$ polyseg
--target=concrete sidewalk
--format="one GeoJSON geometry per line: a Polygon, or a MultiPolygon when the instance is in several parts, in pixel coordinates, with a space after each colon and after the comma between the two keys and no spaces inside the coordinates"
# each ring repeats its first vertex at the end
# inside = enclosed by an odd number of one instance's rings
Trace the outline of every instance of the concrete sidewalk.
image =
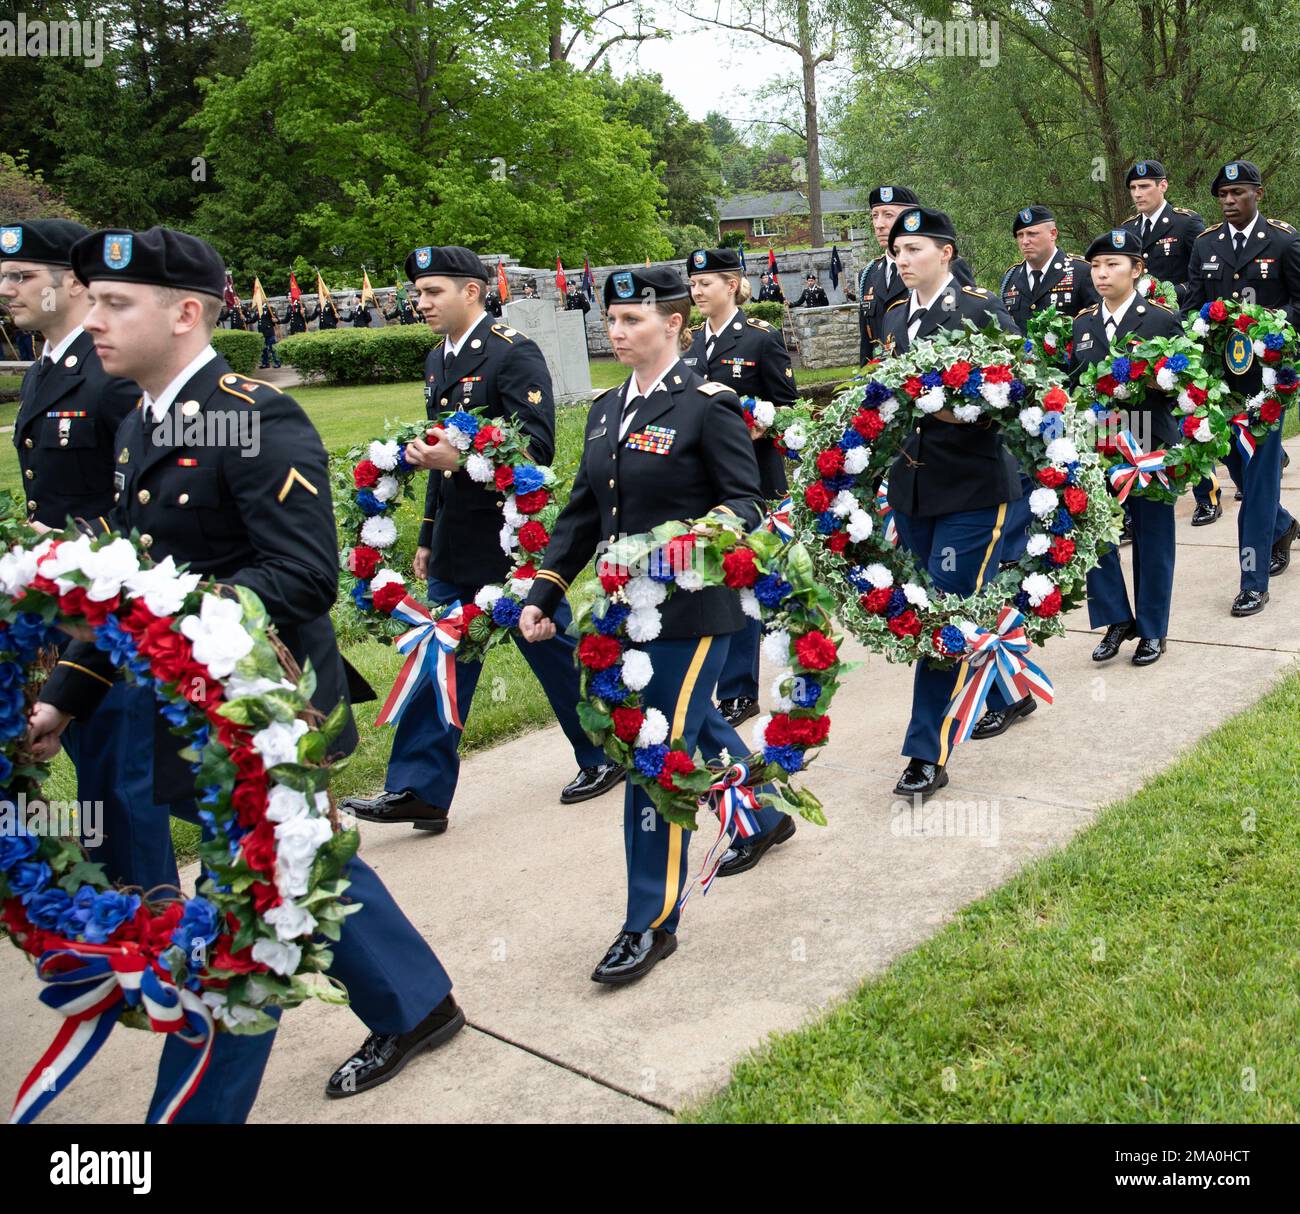
{"type": "MultiPolygon", "coordinates": [[[[951,785],[927,805],[927,820],[944,810],[979,827],[948,837],[929,835],[891,795],[910,701],[911,670],[864,654],[833,706],[832,740],[805,778],[826,804],[828,828],[801,824],[796,837],[739,880],[720,880],[707,899],[694,898],[683,917],[679,951],[642,982],[624,989],[598,987],[587,976],[621,926],[624,901],[621,792],[572,808],[558,805],[558,790],[572,774],[572,757],[557,727],[532,734],[467,759],[449,833],[437,838],[407,829],[363,826],[363,851],[450,970],[472,1027],[380,1089],[343,1101],[325,1100],[324,1079],[360,1044],[366,1030],[345,1010],[306,1006],[287,1015],[252,1119],[265,1122],[658,1121],[726,1081],[732,1064],[771,1032],[795,1027],[930,936],[964,906],[1086,827],[1102,804],[1130,793],[1196,739],[1257,699],[1300,654],[1300,566],[1274,582],[1272,602],[1258,618],[1234,621],[1227,612],[1237,586],[1235,505],[1227,478],[1225,516],[1209,528],[1190,528],[1191,496],[1179,504],[1177,571],[1169,650],[1158,665],[1142,671],[1129,664],[1133,645],[1105,667],[1094,664],[1084,610],[1070,617],[1071,632],[1036,655],[1056,684],[1057,700],[998,740],[962,744],[950,762],[951,785]]],[[[143,1120],[159,1045],[148,1033],[121,1030],[42,1120],[75,1123],[143,1120]]],[[[57,1031],[58,1018],[37,1002],[37,985],[24,958],[8,945],[0,950],[0,1016],[8,1041],[0,1057],[0,1092],[8,1099],[57,1031]]],[[[1284,482],[1283,502],[1300,514],[1300,461],[1284,482]]],[[[705,849],[697,837],[692,868],[705,849]]]]}

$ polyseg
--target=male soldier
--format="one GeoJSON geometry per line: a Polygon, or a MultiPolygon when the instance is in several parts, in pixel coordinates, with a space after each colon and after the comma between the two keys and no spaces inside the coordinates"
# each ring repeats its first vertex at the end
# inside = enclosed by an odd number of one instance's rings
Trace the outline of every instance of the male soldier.
{"type": "MultiPolygon", "coordinates": [[[[1211,187],[1225,218],[1197,236],[1189,263],[1185,315],[1193,317],[1211,300],[1245,300],[1271,309],[1284,309],[1291,325],[1300,324],[1300,239],[1292,225],[1259,214],[1263,186],[1259,168],[1249,161],[1234,161],[1219,168],[1211,187]]],[[[1282,420],[1245,461],[1236,441],[1224,461],[1244,501],[1238,515],[1241,574],[1240,590],[1230,610],[1233,616],[1258,614],[1269,600],[1269,579],[1283,573],[1289,564],[1291,547],[1300,525],[1280,503],[1282,458],[1281,433],[1282,420]]],[[[1239,359],[1227,360],[1225,381],[1241,401],[1259,391],[1262,383],[1261,365],[1247,344],[1239,359]]]]}
{"type": "Polygon", "coordinates": [[[763,274],[761,278],[760,292],[758,298],[760,302],[784,302],[784,296],[777,278],[775,274],[763,274]]]}
{"type": "MultiPolygon", "coordinates": [[[[309,661],[318,679],[312,703],[326,714],[347,695],[347,679],[328,615],[337,595],[337,548],[326,451],[300,406],[272,386],[234,374],[210,344],[224,284],[224,265],[213,249],[197,237],[157,226],[145,232],[98,231],[75,244],[71,256],[77,278],[90,286],[91,306],[84,322],[107,371],[136,379],[145,395],[118,430],[118,499],[110,521],[121,533],[140,532],[140,543],[156,561],[171,558],[219,584],[245,587],[259,595],[283,642],[301,665],[309,661]],[[193,431],[184,420],[216,413],[252,414],[260,432],[256,449],[232,442],[178,446],[193,431]]],[[[347,1096],[387,1081],[418,1051],[445,1042],[465,1024],[443,967],[370,868],[355,856],[344,869],[349,898],[362,905],[343,925],[330,972],[348,989],[353,1009],[372,1031],[363,1046],[327,1081],[327,1095],[347,1096]]],[[[189,1122],[241,1122],[250,1112],[274,1037],[273,1031],[258,1036],[219,1033],[200,1085],[175,1119],[189,1122]]],[[[91,641],[76,641],[46,682],[30,717],[29,740],[38,757],[50,757],[68,720],[92,715],[111,684],[112,660],[91,641]]],[[[159,799],[180,816],[198,821],[193,772],[159,714],[153,740],[136,746],[147,757],[159,799]]],[[[163,1050],[151,1115],[162,1107],[192,1059],[192,1048],[171,1034],[163,1050]]],[[[146,888],[179,882],[170,850],[165,864],[152,869],[141,851],[110,877],[146,888]]],[[[358,733],[351,720],[337,742],[346,751],[355,747],[358,733]]],[[[153,829],[166,836],[168,819],[161,814],[153,829]]],[[[153,701],[149,688],[134,688],[133,694],[153,701]]]]}
{"type": "Polygon", "coordinates": [[[801,295],[790,307],[795,308],[802,307],[811,308],[829,306],[829,301],[825,291],[818,283],[816,274],[811,272],[807,275],[805,288],[801,295]]]}
{"type": "MultiPolygon", "coordinates": [[[[83,322],[90,305],[85,286],[71,272],[71,250],[89,229],[63,219],[20,221],[0,228],[0,291],[23,330],[41,332],[46,342],[43,356],[24,375],[13,433],[31,523],[39,530],[63,530],[71,518],[83,520],[96,531],[107,531],[114,501],[115,435],[121,420],[133,410],[141,395],[136,383],[106,374],[83,322]]],[[[124,684],[116,684],[93,719],[69,729],[65,744],[78,772],[78,799],[88,804],[102,795],[105,817],[119,825],[100,840],[88,849],[91,860],[120,871],[132,846],[158,849],[153,861],[170,855],[170,839],[151,825],[168,811],[155,805],[149,769],[140,754],[139,739],[152,731],[156,709],[150,698],[130,697],[124,684]]]]}
{"type": "Polygon", "coordinates": [[[318,320],[318,330],[332,330],[337,328],[339,324],[339,313],[331,297],[323,300],[319,300],[308,320],[318,320]]]}
{"type": "MultiPolygon", "coordinates": [[[[417,248],[406,260],[406,276],[415,283],[421,312],[430,328],[445,335],[443,344],[431,351],[426,362],[426,409],[431,422],[456,409],[482,408],[487,418],[513,420],[527,432],[531,457],[540,465],[550,464],[554,454],[554,408],[550,376],[539,347],[518,330],[489,321],[484,307],[488,278],[479,257],[465,247],[451,246],[417,248]]],[[[504,494],[474,481],[459,465],[458,454],[435,423],[431,442],[415,441],[406,448],[407,462],[430,470],[424,518],[414,564],[414,575],[428,582],[428,601],[435,606],[472,602],[484,586],[502,583],[512,564],[500,545],[504,494]]],[[[445,831],[458,777],[460,730],[442,723],[436,705],[437,689],[427,680],[415,691],[397,726],[383,793],[372,799],[351,798],[343,804],[358,817],[377,822],[408,822],[435,835],[445,831]]],[[[599,795],[623,780],[624,768],[607,762],[603,751],[590,741],[578,720],[579,680],[573,657],[576,642],[564,632],[569,618],[567,605],[561,607],[560,634],[543,644],[524,644],[517,633],[513,637],[546,693],[575,754],[580,773],[561,791],[561,803],[573,803],[599,795]]],[[[466,722],[482,666],[458,661],[456,685],[460,720],[466,722]]]]}
{"type": "Polygon", "coordinates": [[[264,340],[264,346],[261,359],[260,367],[264,369],[273,363],[274,367],[280,368],[282,364],[275,349],[279,321],[274,311],[269,304],[265,303],[262,308],[258,320],[258,329],[264,340]]]}
{"type": "MultiPolygon", "coordinates": [[[[1173,206],[1167,202],[1168,181],[1164,166],[1156,160],[1140,160],[1126,173],[1126,181],[1137,212],[1125,220],[1122,226],[1139,234],[1148,272],[1156,281],[1166,281],[1174,284],[1180,306],[1185,298],[1187,290],[1188,265],[1195,239],[1206,227],[1199,213],[1187,208],[1173,206]]],[[[1191,522],[1193,526],[1210,525],[1221,517],[1220,487],[1215,476],[1209,475],[1192,487],[1196,503],[1191,522]]]]}
{"type": "Polygon", "coordinates": [[[307,319],[304,307],[300,299],[290,301],[288,308],[288,322],[290,335],[307,332],[307,319]]]}

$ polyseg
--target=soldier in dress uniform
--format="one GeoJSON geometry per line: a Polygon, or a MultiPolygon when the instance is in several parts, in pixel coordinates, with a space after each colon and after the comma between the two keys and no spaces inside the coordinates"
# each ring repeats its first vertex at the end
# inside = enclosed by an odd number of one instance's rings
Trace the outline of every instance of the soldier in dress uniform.
{"type": "Polygon", "coordinates": [[[776,275],[772,274],[763,274],[761,278],[760,292],[758,298],[760,302],[783,302],[785,298],[776,275]]]}
{"type": "MultiPolygon", "coordinates": [[[[963,424],[946,409],[920,419],[888,474],[888,496],[901,543],[913,553],[941,591],[969,596],[996,574],[1009,504],[1021,496],[1019,469],[994,424],[963,424]]],[[[998,296],[980,288],[957,284],[950,265],[959,248],[952,222],[945,213],[919,207],[903,209],[890,233],[889,250],[909,291],[886,310],[881,339],[887,358],[942,329],[962,331],[967,318],[980,330],[994,322],[1008,333],[1016,330],[998,296]]],[[[895,788],[896,795],[926,797],[948,783],[946,767],[956,723],[945,714],[963,670],[935,668],[923,660],[916,663],[911,720],[902,751],[909,761],[895,788]]],[[[995,686],[988,696],[989,713],[998,713],[983,736],[994,736],[1034,708],[1032,696],[1008,706],[995,686]]]]}
{"type": "Polygon", "coordinates": [[[323,300],[319,299],[308,320],[318,320],[318,330],[332,330],[337,328],[339,324],[339,313],[331,297],[323,300]]]}
{"type": "MultiPolygon", "coordinates": [[[[145,393],[117,432],[117,499],[110,521],[120,533],[140,532],[140,544],[156,561],[170,558],[223,585],[248,587],[259,595],[282,640],[300,665],[309,661],[318,679],[312,703],[325,714],[348,695],[348,681],[328,614],[337,596],[337,548],[326,451],[301,407],[270,385],[235,374],[210,345],[224,283],[224,264],[212,248],[196,237],[161,227],[142,232],[99,231],[80,240],[71,251],[73,271],[90,287],[91,307],[84,321],[108,372],[133,377],[145,393]],[[257,452],[227,437],[249,427],[224,424],[195,444],[187,419],[218,413],[257,418],[257,452]]],[[[349,897],[363,906],[344,923],[329,972],[347,987],[354,1010],[371,1031],[362,1048],[328,1079],[327,1095],[347,1096],[387,1081],[418,1051],[447,1041],[465,1023],[443,967],[370,868],[356,856],[344,868],[349,897]]],[[[252,1107],[275,1033],[250,1036],[220,1032],[198,1089],[175,1118],[187,1122],[242,1122],[252,1107]]],[[[92,715],[113,681],[112,660],[91,641],[76,641],[45,683],[31,717],[29,740],[37,754],[48,758],[68,720],[92,715]]],[[[156,712],[153,745],[137,746],[147,757],[159,801],[180,816],[199,822],[192,769],[178,754],[178,742],[156,712]]],[[[146,889],[178,882],[174,856],[156,868],[142,847],[111,878],[146,889]]],[[[153,1104],[165,1101],[192,1060],[192,1048],[171,1035],[164,1047],[153,1104]]],[[[345,752],[356,746],[357,731],[351,720],[336,744],[345,752]]],[[[169,820],[161,813],[152,829],[166,837],[169,820]]],[[[134,687],[133,694],[154,703],[151,689],[134,687]]],[[[106,833],[123,828],[109,821],[106,833]]]]}
{"type": "MultiPolygon", "coordinates": [[[[1175,560],[1174,505],[1132,495],[1126,500],[1131,510],[1134,595],[1131,608],[1117,548],[1108,548],[1097,566],[1086,574],[1090,627],[1106,626],[1105,636],[1093,651],[1092,660],[1102,662],[1116,657],[1124,640],[1139,639],[1132,662],[1140,667],[1156,663],[1164,652],[1172,591],[1175,560]]],[[[1183,328],[1177,315],[1160,304],[1138,297],[1135,285],[1145,271],[1146,249],[1139,234],[1126,227],[1099,236],[1088,249],[1087,256],[1100,303],[1080,312],[1073,322],[1070,378],[1076,384],[1083,367],[1102,362],[1116,352],[1151,338],[1179,336],[1183,328]]],[[[1127,413],[1117,432],[1130,431],[1145,454],[1183,441],[1167,395],[1148,389],[1141,405],[1127,413]]]]}
{"type": "MultiPolygon", "coordinates": [[[[693,301],[706,321],[695,333],[689,353],[681,360],[702,376],[732,388],[738,396],[770,401],[775,407],[786,407],[798,398],[790,359],[780,331],[763,320],[747,318],[741,308],[750,296],[750,286],[735,248],[693,250],[686,262],[693,301]]],[[[758,713],[759,646],[762,629],[757,621],[749,621],[744,631],[733,638],[717,691],[722,715],[733,727],[758,713]]],[[[783,458],[768,435],[759,430],[753,434],[763,496],[769,502],[783,498],[788,490],[783,458]]]]}
{"type": "Polygon", "coordinates": [[[264,340],[264,344],[260,366],[264,369],[273,363],[274,367],[280,368],[281,364],[278,354],[275,349],[279,321],[273,309],[267,302],[262,308],[258,318],[258,329],[264,340]]]}
{"type": "Polygon", "coordinates": [[[241,305],[235,304],[228,309],[228,317],[230,329],[242,331],[246,329],[246,323],[241,305]]]}
{"type": "MultiPolygon", "coordinates": [[[[86,290],[71,271],[71,248],[89,232],[84,226],[62,219],[18,221],[0,228],[0,292],[23,329],[42,332],[46,344],[41,358],[24,375],[13,433],[30,522],[39,530],[63,530],[73,518],[96,532],[107,532],[114,501],[115,437],[119,424],[135,407],[140,394],[136,383],[106,373],[83,322],[90,305],[86,290]]],[[[91,803],[103,794],[106,816],[120,825],[87,850],[91,860],[119,870],[137,839],[159,850],[153,862],[171,854],[166,832],[157,837],[148,824],[167,810],[156,807],[148,762],[142,761],[138,738],[151,732],[156,711],[151,699],[132,698],[124,684],[115,684],[93,719],[69,727],[64,742],[78,772],[78,799],[91,803]]]]}
{"type": "Polygon", "coordinates": [[[806,277],[804,290],[796,301],[791,304],[791,308],[812,308],[829,306],[829,301],[825,291],[818,283],[815,273],[809,273],[806,277]]]}
{"type": "MultiPolygon", "coordinates": [[[[479,256],[465,247],[425,247],[413,251],[406,260],[406,275],[416,286],[421,312],[429,326],[446,338],[426,359],[425,402],[430,423],[457,409],[483,408],[486,418],[512,420],[528,433],[530,456],[542,466],[554,457],[554,408],[551,379],[540,348],[519,330],[489,320],[483,305],[488,279],[479,256]]],[[[413,573],[428,583],[428,601],[435,606],[473,602],[483,587],[502,583],[512,564],[499,543],[505,497],[492,485],[482,485],[458,468],[457,453],[435,423],[433,444],[416,440],[405,449],[408,463],[431,471],[413,573]]],[[[383,793],[374,798],[350,798],[342,804],[358,817],[377,822],[406,822],[437,835],[445,831],[458,777],[460,730],[440,722],[436,688],[428,679],[417,688],[397,725],[383,793]]],[[[574,659],[575,641],[564,632],[545,646],[518,644],[542,686],[573,749],[580,773],[560,792],[561,803],[574,803],[600,795],[622,780],[625,772],[589,740],[578,719],[579,679],[574,659]]],[[[482,663],[457,662],[456,689],[460,720],[467,722],[482,663]]],[[[571,618],[565,602],[556,609],[564,629],[571,618]]]]}
{"type": "MultiPolygon", "coordinates": [[[[621,534],[642,534],[670,520],[693,520],[718,509],[738,516],[749,529],[763,517],[758,466],[737,395],[727,385],[710,382],[684,364],[690,303],[687,285],[667,266],[611,273],[604,285],[605,308],[614,355],[633,371],[626,383],[595,398],[587,420],[583,453],[572,494],[555,527],[543,566],[531,588],[519,627],[530,641],[554,637],[565,590],[605,545],[621,534]]],[[[618,984],[640,978],[674,950],[691,833],[660,818],[645,790],[630,783],[625,794],[624,833],[628,880],[627,914],[621,931],[591,975],[595,982],[618,984]]],[[[643,703],[662,712],[691,753],[705,748],[708,723],[719,721],[711,699],[731,638],[742,629],[745,618],[735,591],[713,586],[693,593],[676,593],[661,605],[662,629],[657,638],[639,646],[650,658],[654,673],[643,693],[643,703]]]]}
{"type": "Polygon", "coordinates": [[[495,318],[500,318],[503,310],[502,303],[499,294],[494,290],[489,290],[485,300],[485,309],[489,314],[495,318]]]}
{"type": "MultiPolygon", "coordinates": [[[[1300,323],[1300,237],[1289,223],[1265,217],[1258,211],[1264,188],[1258,167],[1247,161],[1234,161],[1219,168],[1210,188],[1223,213],[1223,222],[1208,227],[1193,243],[1184,311],[1191,318],[1205,303],[1218,299],[1251,301],[1267,308],[1284,309],[1291,324],[1300,323]]],[[[1300,526],[1279,501],[1283,450],[1280,425],[1256,447],[1252,458],[1245,462],[1235,441],[1224,462],[1244,500],[1237,517],[1241,566],[1240,590],[1230,610],[1233,616],[1247,616],[1261,612],[1269,598],[1269,580],[1289,567],[1290,550],[1300,526]]],[[[1223,375],[1230,388],[1244,399],[1258,391],[1262,382],[1261,365],[1247,344],[1239,359],[1229,362],[1223,375]]]]}
{"type": "MultiPolygon", "coordinates": [[[[1125,180],[1137,211],[1123,222],[1122,226],[1138,234],[1141,241],[1148,273],[1156,280],[1174,284],[1180,306],[1186,295],[1189,261],[1196,237],[1205,229],[1201,215],[1191,209],[1174,206],[1167,201],[1168,180],[1164,166],[1156,160],[1139,160],[1127,172],[1125,180]]],[[[1216,477],[1209,475],[1192,487],[1196,503],[1191,522],[1194,527],[1213,524],[1222,516],[1221,493],[1216,477]]]]}
{"type": "Polygon", "coordinates": [[[290,335],[307,332],[307,317],[301,299],[289,301],[288,310],[288,325],[290,335]]]}

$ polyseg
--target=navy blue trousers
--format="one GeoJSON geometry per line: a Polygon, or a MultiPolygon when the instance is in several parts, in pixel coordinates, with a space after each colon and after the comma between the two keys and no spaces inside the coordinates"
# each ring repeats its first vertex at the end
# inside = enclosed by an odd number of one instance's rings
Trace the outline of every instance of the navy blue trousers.
{"type": "Polygon", "coordinates": [[[744,697],[759,699],[760,653],[762,626],[759,621],[746,618],[745,627],[739,632],[731,634],[728,652],[717,687],[719,701],[744,697]]]}
{"type": "MultiPolygon", "coordinates": [[[[920,566],[926,569],[938,590],[969,596],[998,574],[1002,542],[1014,502],[976,510],[924,518],[893,511],[900,542],[915,555],[920,566]]],[[[966,662],[947,670],[923,660],[915,664],[912,714],[902,751],[903,756],[944,765],[948,759],[957,722],[945,715],[949,703],[969,674],[966,662]]],[[[988,693],[987,708],[991,710],[1008,706],[996,683],[988,693]]]]}
{"type": "Polygon", "coordinates": [[[1273,545],[1291,525],[1293,517],[1280,503],[1282,464],[1282,430],[1285,418],[1285,408],[1277,428],[1259,442],[1252,458],[1245,463],[1235,442],[1224,461],[1236,487],[1242,491],[1243,498],[1238,514],[1238,527],[1241,570],[1240,589],[1267,592],[1269,585],[1269,567],[1273,545]]]}
{"type": "Polygon", "coordinates": [[[1133,532],[1133,604],[1131,608],[1118,550],[1112,547],[1103,554],[1097,566],[1088,572],[1086,580],[1090,626],[1097,627],[1135,622],[1139,637],[1157,639],[1167,636],[1175,563],[1175,529],[1174,506],[1131,496],[1127,500],[1133,532]]]}
{"type": "MultiPolygon", "coordinates": [[[[431,805],[450,809],[458,781],[460,730],[443,724],[438,716],[436,688],[427,678],[413,695],[397,725],[384,787],[390,792],[408,791],[431,805]]],[[[578,719],[579,677],[574,660],[576,641],[566,633],[572,615],[566,599],[554,614],[557,635],[549,641],[528,644],[517,632],[511,635],[542,687],[571,746],[580,769],[606,762],[604,751],[589,740],[578,719]]],[[[467,724],[482,663],[456,662],[456,687],[459,716],[467,724]]],[[[437,607],[456,601],[471,603],[478,589],[430,578],[428,602],[437,607]]]]}

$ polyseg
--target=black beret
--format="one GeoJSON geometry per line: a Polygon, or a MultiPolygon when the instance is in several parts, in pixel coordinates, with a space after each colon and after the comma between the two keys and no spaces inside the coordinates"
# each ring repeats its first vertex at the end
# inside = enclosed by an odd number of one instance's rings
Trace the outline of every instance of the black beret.
{"type": "Polygon", "coordinates": [[[919,206],[919,199],[910,188],[898,186],[877,186],[870,191],[869,200],[869,209],[882,205],[904,205],[919,206]]]}
{"type": "Polygon", "coordinates": [[[612,304],[647,301],[666,302],[688,298],[690,294],[689,287],[671,267],[663,266],[615,272],[606,277],[603,290],[603,298],[606,309],[612,304]]]}
{"type": "Polygon", "coordinates": [[[156,226],[142,232],[99,230],[79,240],[71,251],[71,265],[79,280],[88,285],[94,280],[112,280],[170,287],[223,297],[225,284],[225,266],[220,256],[205,240],[187,233],[168,228],[156,226]]]}
{"type": "Polygon", "coordinates": [[[687,260],[688,274],[738,271],[742,269],[738,251],[733,247],[713,249],[697,249],[692,252],[687,260]]]}
{"type": "Polygon", "coordinates": [[[1091,261],[1095,257],[1101,255],[1124,255],[1134,258],[1145,258],[1141,241],[1137,234],[1127,229],[1113,229],[1093,240],[1086,251],[1085,260],[1091,261]]]}
{"type": "Polygon", "coordinates": [[[943,212],[922,207],[916,207],[904,211],[896,218],[889,234],[888,245],[889,253],[893,253],[896,240],[903,235],[917,235],[935,238],[953,245],[955,257],[957,250],[957,239],[955,229],[949,216],[943,212]]]}
{"type": "Polygon", "coordinates": [[[89,229],[76,222],[60,219],[38,219],[13,222],[0,227],[0,258],[20,260],[59,266],[71,266],[70,252],[73,245],[87,234],[89,229]]]}
{"type": "Polygon", "coordinates": [[[1143,160],[1138,162],[1128,170],[1125,180],[1127,186],[1135,180],[1163,180],[1168,178],[1165,168],[1158,160],[1143,160]]]}
{"type": "Polygon", "coordinates": [[[479,256],[463,246],[425,246],[414,250],[406,259],[405,270],[408,279],[414,283],[419,277],[436,276],[476,278],[487,284],[489,277],[479,256]]]}
{"type": "Polygon", "coordinates": [[[1230,184],[1263,185],[1260,170],[1251,162],[1242,160],[1227,163],[1218,170],[1211,187],[1211,193],[1216,196],[1223,186],[1230,184]]]}
{"type": "Polygon", "coordinates": [[[1013,222],[1013,235],[1017,233],[1023,228],[1036,225],[1054,220],[1054,216],[1047,207],[1039,205],[1031,205],[1018,211],[1013,222]]]}

